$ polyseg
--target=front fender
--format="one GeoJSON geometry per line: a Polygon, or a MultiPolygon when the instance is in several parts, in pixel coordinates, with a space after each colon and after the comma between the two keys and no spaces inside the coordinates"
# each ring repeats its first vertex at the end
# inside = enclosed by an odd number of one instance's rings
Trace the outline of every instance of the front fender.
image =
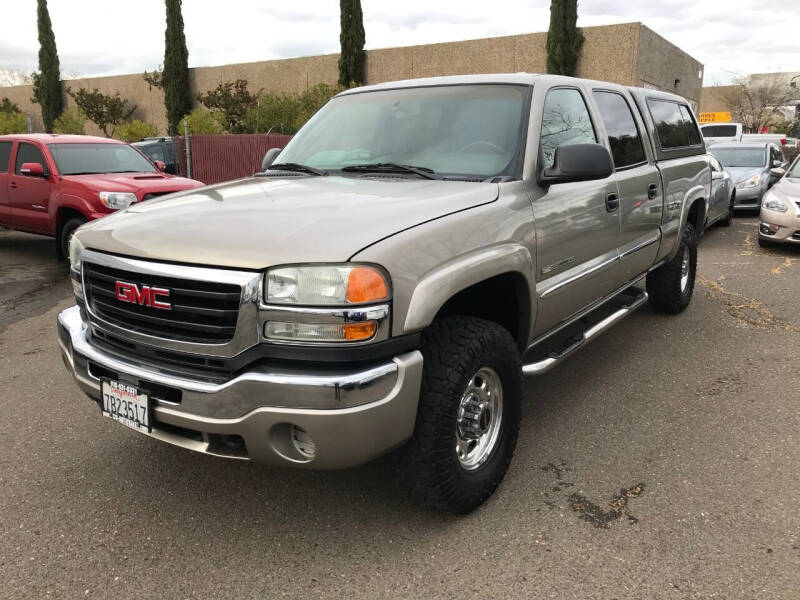
{"type": "Polygon", "coordinates": [[[57,221],[57,216],[59,209],[67,208],[79,212],[88,220],[92,220],[104,215],[97,212],[97,205],[88,201],[80,196],[69,194],[58,193],[52,197],[49,207],[49,212],[50,220],[55,228],[57,221]]]}
{"type": "MultiPolygon", "coordinates": [[[[422,329],[430,325],[443,305],[458,292],[492,277],[508,273],[518,273],[524,277],[530,290],[536,289],[533,279],[533,262],[529,250],[524,246],[513,243],[506,243],[495,246],[478,249],[468,254],[457,257],[441,265],[424,275],[417,283],[412,292],[403,327],[404,332],[410,332],[422,329]]],[[[535,314],[531,314],[530,323],[535,322],[535,314]]],[[[535,306],[531,306],[531,311],[535,313],[535,306]]]]}
{"type": "Polygon", "coordinates": [[[692,207],[697,202],[701,202],[703,213],[700,219],[701,225],[696,235],[702,236],[702,226],[708,213],[708,207],[710,196],[710,186],[702,185],[696,185],[688,189],[681,202],[679,218],[670,220],[663,226],[662,233],[662,243],[670,243],[668,252],[659,252],[664,262],[668,262],[674,258],[678,250],[681,232],[683,231],[692,207]]]}

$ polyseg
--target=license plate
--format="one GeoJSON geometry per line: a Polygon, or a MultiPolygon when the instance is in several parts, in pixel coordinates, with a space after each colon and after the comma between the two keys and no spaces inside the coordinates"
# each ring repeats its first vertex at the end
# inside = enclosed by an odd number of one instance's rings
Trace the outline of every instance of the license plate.
{"type": "Polygon", "coordinates": [[[134,386],[121,382],[109,380],[102,380],[102,414],[124,425],[140,432],[151,433],[150,416],[150,405],[148,396],[134,386]]]}

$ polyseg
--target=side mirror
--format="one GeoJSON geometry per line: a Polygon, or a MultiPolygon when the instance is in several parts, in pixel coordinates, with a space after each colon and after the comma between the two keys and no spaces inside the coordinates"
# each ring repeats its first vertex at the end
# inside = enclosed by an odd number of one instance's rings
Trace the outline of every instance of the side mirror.
{"type": "Polygon", "coordinates": [[[714,180],[719,180],[724,178],[724,174],[722,172],[718,171],[712,171],[711,175],[711,179],[714,180]]]}
{"type": "Polygon", "coordinates": [[[609,177],[613,172],[613,165],[611,156],[606,147],[596,143],[585,143],[559,146],[555,151],[553,165],[541,173],[540,183],[547,184],[586,181],[603,179],[609,177]]]}
{"type": "Polygon", "coordinates": [[[161,172],[165,172],[166,170],[166,166],[164,162],[156,159],[155,164],[156,168],[161,172]]]}
{"type": "Polygon", "coordinates": [[[38,163],[23,163],[20,169],[20,173],[27,176],[34,177],[45,177],[44,169],[42,164],[38,163]]]}
{"type": "Polygon", "coordinates": [[[774,161],[773,159],[772,166],[774,168],[779,168],[783,166],[782,160],[776,159],[774,161]]]}
{"type": "Polygon", "coordinates": [[[770,176],[775,179],[779,179],[783,177],[786,173],[785,169],[778,167],[770,170],[770,176]]]}
{"type": "Polygon", "coordinates": [[[266,171],[267,168],[273,163],[275,159],[282,150],[281,148],[270,148],[265,154],[262,160],[261,167],[261,172],[266,171]]]}

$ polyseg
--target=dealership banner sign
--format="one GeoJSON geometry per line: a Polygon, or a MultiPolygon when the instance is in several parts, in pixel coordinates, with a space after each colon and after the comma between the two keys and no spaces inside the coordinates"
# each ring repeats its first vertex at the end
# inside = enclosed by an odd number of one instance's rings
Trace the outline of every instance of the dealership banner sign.
{"type": "Polygon", "coordinates": [[[702,123],[730,122],[732,121],[732,117],[731,112],[701,112],[699,115],[699,122],[702,123]]]}

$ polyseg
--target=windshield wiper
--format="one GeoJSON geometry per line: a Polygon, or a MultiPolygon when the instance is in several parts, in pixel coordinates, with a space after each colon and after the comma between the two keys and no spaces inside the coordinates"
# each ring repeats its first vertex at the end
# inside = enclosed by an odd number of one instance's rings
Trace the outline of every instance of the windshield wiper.
{"type": "Polygon", "coordinates": [[[305,165],[299,163],[288,162],[284,163],[271,164],[266,170],[279,170],[293,172],[301,172],[321,176],[327,175],[327,172],[305,165]]]}
{"type": "Polygon", "coordinates": [[[432,169],[425,167],[392,163],[369,163],[367,164],[353,165],[344,167],[340,170],[347,172],[347,171],[356,172],[393,172],[410,173],[415,174],[426,179],[440,179],[432,169]]]}

